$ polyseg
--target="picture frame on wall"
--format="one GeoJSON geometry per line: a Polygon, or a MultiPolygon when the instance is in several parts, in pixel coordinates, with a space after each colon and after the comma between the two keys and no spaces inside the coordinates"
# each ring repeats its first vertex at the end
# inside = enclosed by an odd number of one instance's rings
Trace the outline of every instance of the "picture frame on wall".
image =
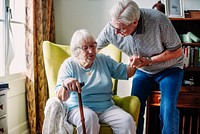
{"type": "Polygon", "coordinates": [[[184,7],[183,0],[165,0],[166,9],[166,13],[168,17],[177,17],[184,18],[184,7]]]}

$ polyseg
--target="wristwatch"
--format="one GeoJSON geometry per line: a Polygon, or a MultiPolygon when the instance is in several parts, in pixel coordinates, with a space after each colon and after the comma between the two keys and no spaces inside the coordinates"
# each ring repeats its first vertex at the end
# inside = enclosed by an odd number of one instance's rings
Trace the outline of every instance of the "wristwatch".
{"type": "Polygon", "coordinates": [[[149,60],[149,62],[148,66],[151,66],[152,65],[152,61],[151,57],[146,57],[147,60],[149,60]]]}

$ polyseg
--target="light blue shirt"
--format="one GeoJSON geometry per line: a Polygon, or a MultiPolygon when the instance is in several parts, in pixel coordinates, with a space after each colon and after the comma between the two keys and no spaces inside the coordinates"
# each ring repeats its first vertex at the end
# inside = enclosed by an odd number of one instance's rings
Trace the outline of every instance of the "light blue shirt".
{"type": "MultiPolygon", "coordinates": [[[[102,112],[114,104],[112,100],[112,87],[113,87],[111,78],[120,79],[128,79],[127,72],[127,65],[122,63],[119,63],[114,60],[108,56],[106,56],[102,54],[97,54],[96,58],[91,68],[87,69],[83,68],[75,59],[74,57],[71,57],[65,60],[63,64],[62,64],[58,74],[57,85],[55,89],[56,90],[60,89],[64,80],[65,79],[71,77],[75,78],[80,82],[84,82],[85,84],[82,88],[82,99],[83,105],[90,108],[96,112],[102,112]]],[[[78,97],[77,92],[70,92],[70,96],[67,102],[68,107],[70,111],[70,109],[78,106],[78,97]]]]}

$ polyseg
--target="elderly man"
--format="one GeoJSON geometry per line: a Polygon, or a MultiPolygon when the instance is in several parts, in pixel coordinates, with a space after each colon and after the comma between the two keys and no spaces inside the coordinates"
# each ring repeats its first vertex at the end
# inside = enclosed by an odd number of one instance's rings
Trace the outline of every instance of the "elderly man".
{"type": "Polygon", "coordinates": [[[147,99],[149,95],[155,84],[158,84],[161,92],[160,117],[162,134],[179,134],[179,112],[177,108],[177,100],[180,87],[182,83],[183,75],[183,63],[184,55],[182,52],[182,47],[181,42],[173,26],[170,21],[165,14],[156,10],[152,9],[140,9],[134,1],[130,0],[119,0],[113,7],[110,11],[111,17],[111,21],[103,29],[97,39],[97,49],[101,49],[111,43],[120,49],[130,57],[130,61],[132,66],[137,68],[136,72],[133,78],[132,85],[132,91],[131,95],[138,96],[141,102],[141,106],[139,119],[139,123],[137,129],[138,134],[143,134],[144,114],[147,99]]]}

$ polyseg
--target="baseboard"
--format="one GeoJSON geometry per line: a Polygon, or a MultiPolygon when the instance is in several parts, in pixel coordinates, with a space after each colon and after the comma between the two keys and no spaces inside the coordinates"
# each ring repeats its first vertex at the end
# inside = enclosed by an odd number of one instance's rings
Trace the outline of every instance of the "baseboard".
{"type": "Polygon", "coordinates": [[[29,134],[28,123],[29,122],[24,122],[15,127],[10,130],[8,130],[8,133],[11,134],[29,134]]]}

